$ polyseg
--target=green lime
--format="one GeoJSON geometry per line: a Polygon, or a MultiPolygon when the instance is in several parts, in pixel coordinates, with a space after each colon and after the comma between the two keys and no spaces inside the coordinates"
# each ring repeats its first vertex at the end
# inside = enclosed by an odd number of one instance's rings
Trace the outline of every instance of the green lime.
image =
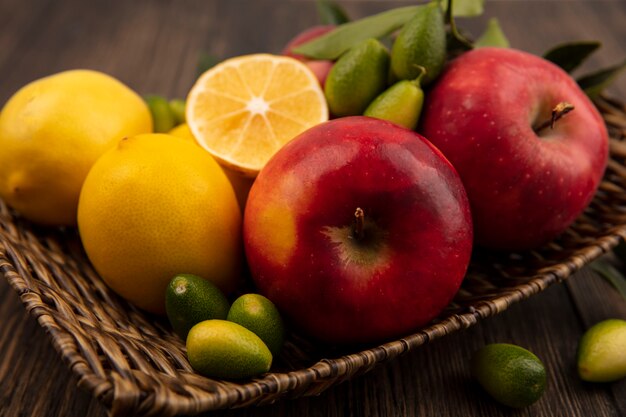
{"type": "Polygon", "coordinates": [[[279,312],[275,306],[270,300],[263,296],[258,294],[245,294],[235,300],[232,305],[228,313],[227,320],[237,323],[253,332],[263,340],[274,356],[277,356],[281,351],[285,336],[285,329],[279,312]]]}
{"type": "Polygon", "coordinates": [[[390,121],[413,131],[417,126],[421,112],[424,100],[424,93],[420,86],[419,79],[421,76],[414,81],[404,80],[397,82],[382,93],[368,106],[363,115],[390,121]]]}
{"type": "Polygon", "coordinates": [[[172,114],[174,118],[175,125],[179,125],[185,123],[186,123],[186,114],[185,116],[186,108],[186,102],[181,99],[173,99],[169,101],[169,106],[172,114]]]}
{"type": "Polygon", "coordinates": [[[229,304],[226,298],[219,288],[210,282],[197,276],[189,274],[180,274],[173,278],[170,282],[166,290],[166,309],[167,315],[172,326],[176,332],[181,338],[185,339],[190,329],[196,324],[203,321],[211,319],[225,319],[228,313],[229,308],[229,304]]]}
{"type": "Polygon", "coordinates": [[[152,115],[153,123],[153,129],[155,133],[165,133],[170,131],[175,125],[174,116],[167,100],[161,96],[153,95],[149,95],[144,98],[152,115]]]}
{"type": "Polygon", "coordinates": [[[578,372],[582,380],[593,382],[608,382],[617,380],[626,377],[626,321],[617,319],[610,319],[598,323],[587,330],[580,340],[578,350],[578,372]]]}
{"type": "Polygon", "coordinates": [[[197,324],[190,330],[187,339],[187,356],[192,367],[197,372],[206,376],[227,379],[239,379],[252,377],[266,372],[270,369],[272,361],[272,354],[260,338],[251,331],[236,323],[223,320],[208,320],[197,324]]]}
{"type": "Polygon", "coordinates": [[[517,408],[531,405],[541,397],[545,389],[546,383],[546,370],[540,359],[528,350],[512,344],[491,344],[483,347],[474,354],[471,361],[471,372],[485,390],[497,401],[505,405],[517,408]]]}
{"type": "Polygon", "coordinates": [[[385,89],[388,77],[389,65],[389,55],[387,50],[377,39],[369,39],[354,47],[339,58],[330,71],[325,84],[325,94],[331,113],[338,117],[362,114],[370,102],[381,92],[385,89]]]}
{"type": "Polygon", "coordinates": [[[426,85],[433,81],[440,73],[444,65],[446,57],[446,33],[443,13],[438,1],[434,1],[419,10],[411,20],[405,24],[392,46],[391,59],[391,70],[399,79],[412,80],[419,76],[420,72],[419,66],[426,68],[426,74],[422,82],[426,85]]]}

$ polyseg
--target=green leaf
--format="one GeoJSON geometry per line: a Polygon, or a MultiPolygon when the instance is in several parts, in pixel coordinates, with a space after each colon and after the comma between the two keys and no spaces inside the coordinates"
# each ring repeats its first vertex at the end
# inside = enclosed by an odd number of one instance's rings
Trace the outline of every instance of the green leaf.
{"type": "Polygon", "coordinates": [[[394,9],[341,25],[332,31],[325,34],[311,41],[301,45],[294,49],[294,52],[301,54],[314,59],[320,59],[335,60],[348,50],[357,44],[371,38],[380,38],[390,34],[401,27],[414,16],[417,11],[425,5],[419,5],[417,6],[408,6],[394,9]]]}
{"type": "MultiPolygon", "coordinates": [[[[474,17],[482,15],[484,11],[484,0],[454,0],[453,4],[452,15],[456,17],[474,17]]],[[[447,11],[449,0],[443,0],[442,3],[443,9],[447,11]]]]}
{"type": "Polygon", "coordinates": [[[543,57],[557,65],[567,72],[570,73],[575,69],[588,57],[601,46],[601,43],[596,41],[579,41],[575,42],[570,42],[561,44],[554,47],[545,53],[543,57]]]}
{"type": "Polygon", "coordinates": [[[325,25],[340,25],[350,21],[347,14],[343,8],[335,2],[331,0],[317,0],[316,4],[317,8],[317,12],[321,23],[325,25]]]}
{"type": "Polygon", "coordinates": [[[215,56],[211,55],[205,52],[201,52],[198,59],[197,72],[198,77],[221,61],[215,56]]]}
{"type": "Polygon", "coordinates": [[[590,264],[591,268],[606,280],[626,299],[626,278],[623,274],[610,264],[603,260],[598,260],[590,264]]]}
{"type": "Polygon", "coordinates": [[[577,81],[580,86],[590,98],[595,98],[607,87],[611,84],[614,79],[618,76],[620,72],[626,69],[626,59],[623,62],[612,67],[589,74],[578,79],[577,81]]]}
{"type": "Polygon", "coordinates": [[[499,47],[506,48],[510,46],[509,42],[502,30],[498,21],[496,18],[490,18],[488,22],[487,27],[484,32],[476,41],[473,45],[477,48],[490,46],[491,47],[499,47]]]}

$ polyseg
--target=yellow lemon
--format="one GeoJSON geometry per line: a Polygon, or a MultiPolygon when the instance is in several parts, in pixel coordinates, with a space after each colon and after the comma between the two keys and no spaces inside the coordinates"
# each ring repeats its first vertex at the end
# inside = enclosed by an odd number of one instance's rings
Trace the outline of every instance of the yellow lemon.
{"type": "Polygon", "coordinates": [[[107,150],[124,137],[152,131],[152,120],[148,109],[141,97],[117,80],[105,74],[88,70],[71,70],[40,79],[25,86],[12,96],[4,107],[0,116],[0,197],[27,219],[46,225],[74,225],[76,221],[76,212],[81,186],[93,163],[107,150]]]}
{"type": "Polygon", "coordinates": [[[208,70],[197,81],[188,95],[186,110],[186,120],[197,142],[225,165],[250,177],[254,177],[271,157],[287,142],[310,127],[328,120],[328,110],[325,97],[316,77],[306,65],[290,57],[261,54],[253,54],[229,59],[208,70]]]}
{"type": "Polygon", "coordinates": [[[183,123],[177,126],[176,126],[168,132],[170,135],[185,139],[190,141],[195,144],[196,142],[194,137],[189,127],[186,123],[183,123]]]}
{"type": "Polygon", "coordinates": [[[204,150],[188,141],[164,134],[148,134],[123,139],[116,147],[106,153],[96,162],[86,178],[80,197],[78,212],[78,227],[85,250],[96,270],[113,290],[142,309],[163,315],[165,309],[165,292],[169,281],[177,274],[194,274],[209,280],[225,292],[231,292],[236,286],[242,260],[241,229],[241,214],[231,185],[215,160],[204,150]]]}

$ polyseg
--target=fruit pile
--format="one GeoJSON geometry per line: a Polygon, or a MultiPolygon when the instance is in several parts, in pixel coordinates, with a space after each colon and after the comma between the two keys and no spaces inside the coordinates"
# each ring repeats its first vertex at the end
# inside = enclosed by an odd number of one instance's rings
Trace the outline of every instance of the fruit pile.
{"type": "MultiPolygon", "coordinates": [[[[111,289],[138,307],[154,314],[167,314],[174,330],[185,340],[190,363],[199,373],[220,378],[244,378],[268,371],[284,340],[283,318],[295,330],[325,344],[376,343],[405,335],[434,319],[456,295],[466,272],[474,244],[497,250],[528,250],[546,243],[564,231],[591,201],[607,165],[608,137],[604,122],[588,96],[600,92],[608,77],[590,76],[575,82],[568,73],[595,49],[577,44],[561,45],[542,58],[510,48],[497,22],[491,22],[485,34],[472,43],[456,28],[453,1],[403,7],[348,23],[338,6],[325,3],[333,23],[306,31],[289,43],[281,55],[257,54],[228,59],[203,72],[183,102],[150,95],[144,100],[117,80],[95,71],[77,70],[53,75],[24,86],[6,103],[0,117],[0,197],[25,219],[47,226],[76,226],[91,264],[111,289]],[[262,294],[240,295],[251,283],[262,294]]],[[[483,366],[498,351],[485,351],[476,360],[479,378],[493,380],[483,366]]]]}

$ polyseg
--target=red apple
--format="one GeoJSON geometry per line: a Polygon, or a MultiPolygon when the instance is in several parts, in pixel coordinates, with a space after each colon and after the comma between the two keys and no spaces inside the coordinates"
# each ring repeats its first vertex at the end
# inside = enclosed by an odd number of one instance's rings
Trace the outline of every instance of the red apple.
{"type": "Polygon", "coordinates": [[[300,54],[297,54],[291,51],[297,46],[312,40],[329,32],[335,28],[335,25],[324,25],[320,26],[314,26],[302,32],[291,40],[287,45],[282,52],[283,55],[289,56],[304,62],[313,72],[320,83],[321,86],[323,87],[328,74],[334,63],[333,61],[323,60],[311,60],[300,54]]]}
{"type": "Polygon", "coordinates": [[[251,190],[245,212],[244,239],[247,256],[254,280],[261,292],[274,302],[298,329],[320,340],[334,343],[369,342],[403,335],[429,322],[448,304],[458,290],[467,268],[472,244],[472,228],[468,202],[461,182],[455,170],[436,148],[418,134],[385,121],[364,117],[349,117],[326,122],[304,132],[281,149],[261,171],[251,190]]]}
{"type": "Polygon", "coordinates": [[[537,56],[511,49],[481,48],[467,53],[452,61],[428,95],[423,114],[421,131],[455,166],[466,188],[471,205],[477,244],[498,249],[530,249],[549,241],[564,231],[591,201],[605,170],[608,152],[608,136],[602,117],[573,79],[557,66],[537,56]],[[551,113],[558,103],[570,103],[575,109],[550,126],[551,113]]]}

